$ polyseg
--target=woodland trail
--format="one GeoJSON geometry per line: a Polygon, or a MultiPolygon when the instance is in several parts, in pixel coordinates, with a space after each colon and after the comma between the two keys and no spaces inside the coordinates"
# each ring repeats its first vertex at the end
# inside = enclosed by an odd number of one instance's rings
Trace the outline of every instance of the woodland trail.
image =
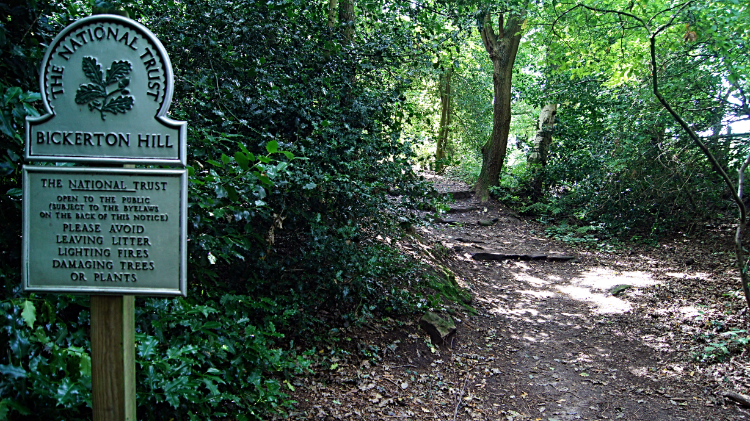
{"type": "MultiPolygon", "coordinates": [[[[458,329],[450,344],[434,348],[416,320],[386,319],[363,328],[342,330],[342,347],[349,346],[350,352],[321,350],[316,375],[295,382],[293,397],[301,403],[291,419],[358,420],[406,419],[411,420],[733,420],[750,419],[749,412],[721,396],[715,372],[698,365],[690,358],[689,321],[696,319],[689,301],[676,302],[671,279],[679,279],[682,287],[700,286],[705,274],[695,268],[673,267],[681,258],[659,260],[635,250],[606,254],[571,249],[544,236],[541,227],[524,220],[494,201],[483,205],[470,198],[457,200],[441,223],[418,229],[421,240],[401,245],[407,253],[429,248],[431,254],[456,273],[459,282],[471,290],[476,315],[454,313],[458,329]],[[492,252],[525,255],[575,255],[575,261],[521,260],[475,261],[472,254],[492,252]],[[492,226],[481,226],[478,221],[497,220],[492,226]],[[615,287],[629,285],[623,292],[615,287]]],[[[456,192],[468,188],[437,178],[437,189],[456,192]]]]}

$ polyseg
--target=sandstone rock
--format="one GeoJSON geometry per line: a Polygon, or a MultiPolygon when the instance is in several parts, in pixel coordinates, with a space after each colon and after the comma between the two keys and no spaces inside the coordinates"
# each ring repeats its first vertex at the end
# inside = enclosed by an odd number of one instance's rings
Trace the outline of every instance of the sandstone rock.
{"type": "Polygon", "coordinates": [[[447,338],[456,333],[456,327],[454,322],[450,316],[442,316],[432,312],[427,312],[420,320],[420,327],[430,335],[431,341],[434,345],[441,345],[446,343],[447,338]]]}

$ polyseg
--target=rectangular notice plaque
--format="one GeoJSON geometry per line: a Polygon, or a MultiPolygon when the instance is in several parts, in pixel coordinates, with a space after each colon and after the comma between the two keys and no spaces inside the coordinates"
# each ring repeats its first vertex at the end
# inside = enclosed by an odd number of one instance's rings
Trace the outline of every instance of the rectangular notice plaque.
{"type": "Polygon", "coordinates": [[[187,170],[104,169],[61,167],[28,167],[24,169],[23,200],[23,284],[26,291],[58,293],[159,295],[186,295],[186,274],[187,170]]]}

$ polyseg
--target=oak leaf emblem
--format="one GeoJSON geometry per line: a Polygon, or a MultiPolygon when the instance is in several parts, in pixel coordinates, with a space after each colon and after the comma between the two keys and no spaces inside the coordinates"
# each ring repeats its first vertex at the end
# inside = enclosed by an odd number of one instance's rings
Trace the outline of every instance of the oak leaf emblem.
{"type": "Polygon", "coordinates": [[[97,59],[93,57],[85,56],[82,61],[83,74],[93,83],[81,84],[76,93],[75,102],[81,105],[88,104],[90,111],[99,110],[102,120],[105,120],[105,113],[115,114],[128,112],[133,107],[134,99],[128,88],[130,81],[129,75],[132,69],[131,62],[124,60],[114,61],[107,70],[105,76],[97,59]],[[116,88],[110,91],[110,86],[116,84],[116,88]]]}

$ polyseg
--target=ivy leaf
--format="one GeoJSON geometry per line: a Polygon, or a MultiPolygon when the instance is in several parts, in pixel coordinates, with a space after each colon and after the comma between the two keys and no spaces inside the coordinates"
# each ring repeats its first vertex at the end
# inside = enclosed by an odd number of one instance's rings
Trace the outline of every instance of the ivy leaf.
{"type": "Polygon", "coordinates": [[[25,300],[21,306],[23,310],[22,311],[21,316],[26,324],[27,324],[29,328],[33,328],[33,325],[36,320],[36,310],[34,305],[32,301],[25,300]]]}
{"type": "Polygon", "coordinates": [[[104,89],[100,85],[94,84],[85,84],[80,86],[76,93],[75,100],[76,103],[81,105],[86,104],[98,98],[104,98],[106,95],[104,89]]]}
{"type": "Polygon", "coordinates": [[[109,85],[128,75],[132,68],[132,66],[129,61],[122,60],[113,62],[111,66],[107,71],[106,85],[109,85]]]}
{"type": "Polygon", "coordinates": [[[87,56],[83,58],[82,64],[84,75],[97,84],[100,85],[102,84],[102,74],[101,67],[98,62],[96,58],[87,56]]]}
{"type": "Polygon", "coordinates": [[[115,114],[120,113],[124,113],[133,108],[134,100],[132,96],[120,96],[106,103],[101,111],[103,112],[101,113],[108,112],[115,114]]]}

